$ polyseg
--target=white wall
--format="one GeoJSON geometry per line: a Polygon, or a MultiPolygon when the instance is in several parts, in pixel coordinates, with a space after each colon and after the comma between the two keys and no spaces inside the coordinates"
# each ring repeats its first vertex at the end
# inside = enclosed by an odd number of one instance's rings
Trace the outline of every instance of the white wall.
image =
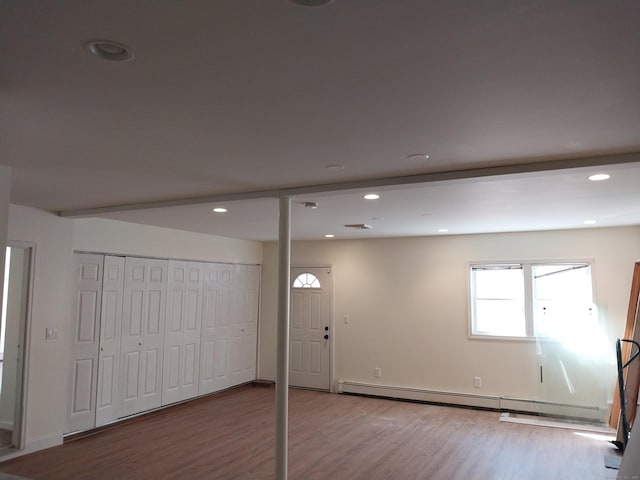
{"type": "Polygon", "coordinates": [[[195,233],[178,230],[103,219],[77,219],[74,225],[73,250],[83,251],[168,258],[186,260],[194,260],[230,263],[259,264],[262,260],[262,244],[258,242],[195,233]]]}
{"type": "Polygon", "coordinates": [[[69,340],[72,329],[71,317],[73,250],[172,258],[252,264],[259,264],[262,260],[262,243],[191,233],[108,220],[90,219],[65,219],[44,211],[11,204],[9,211],[8,233],[11,240],[35,243],[35,264],[29,359],[26,422],[26,449],[23,453],[62,443],[68,398],[69,340]],[[58,339],[45,341],[46,327],[58,328],[58,339]]]}
{"type": "Polygon", "coordinates": [[[26,419],[26,435],[27,451],[61,443],[65,417],[67,371],[69,367],[66,343],[70,330],[70,314],[72,274],[72,220],[62,219],[50,213],[30,208],[11,205],[9,219],[9,240],[35,242],[35,257],[30,337],[27,341],[29,350],[26,419]],[[46,327],[58,328],[58,338],[54,340],[45,340],[46,327]]]}
{"type": "MultiPolygon", "coordinates": [[[[335,292],[334,301],[335,379],[442,391],[535,399],[541,397],[536,360],[535,342],[476,339],[469,339],[468,292],[468,263],[473,261],[558,260],[593,260],[597,299],[612,349],[616,338],[623,333],[634,261],[640,258],[640,227],[625,228],[391,239],[294,242],[292,246],[292,266],[333,264],[335,292]],[[482,376],[482,390],[473,389],[474,376],[482,376]],[[382,379],[373,378],[373,367],[382,368],[382,379]],[[351,323],[344,325],[343,316],[349,314],[351,323]]],[[[271,242],[264,249],[260,370],[262,379],[275,378],[277,246],[271,242]]]]}

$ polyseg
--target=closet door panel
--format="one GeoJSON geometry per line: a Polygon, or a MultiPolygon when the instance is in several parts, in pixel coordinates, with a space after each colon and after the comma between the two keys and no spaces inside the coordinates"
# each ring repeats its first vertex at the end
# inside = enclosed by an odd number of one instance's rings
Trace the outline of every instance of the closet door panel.
{"type": "Polygon", "coordinates": [[[201,340],[201,369],[199,385],[199,394],[201,395],[227,388],[231,385],[231,361],[229,344],[231,340],[232,332],[230,313],[230,296],[232,284],[233,265],[210,263],[205,265],[205,276],[203,298],[203,310],[201,340]]]}
{"type": "Polygon", "coordinates": [[[167,310],[167,322],[165,336],[165,355],[163,381],[162,404],[165,405],[193,397],[198,394],[198,378],[200,366],[200,356],[203,290],[204,280],[204,265],[196,262],[189,262],[169,261],[169,276],[167,310]]]}
{"type": "Polygon", "coordinates": [[[162,394],[162,406],[181,400],[180,377],[183,337],[184,311],[184,300],[186,284],[186,262],[174,261],[169,261],[168,270],[167,305],[166,329],[164,343],[164,360],[162,394]]]}
{"type": "Polygon", "coordinates": [[[164,345],[168,261],[162,260],[127,257],[125,261],[124,302],[122,323],[120,383],[123,387],[117,416],[122,417],[159,407],[161,403],[162,391],[162,364],[164,345]]]}
{"type": "Polygon", "coordinates": [[[97,382],[100,316],[102,293],[102,276],[104,259],[103,255],[79,254],[74,254],[74,265],[75,296],[72,308],[73,314],[73,332],[71,340],[71,364],[69,380],[69,399],[65,432],[71,432],[89,429],[95,427],[95,406],[97,382]]]}
{"type": "Polygon", "coordinates": [[[182,355],[181,384],[181,401],[197,396],[199,391],[201,335],[202,331],[203,300],[205,271],[205,264],[197,262],[187,262],[187,278],[185,292],[182,355]]]}
{"type": "Polygon", "coordinates": [[[96,408],[96,426],[101,426],[113,421],[117,418],[117,404],[119,381],[120,344],[122,332],[122,320],[124,281],[124,257],[104,256],[104,268],[102,298],[102,305],[98,375],[97,403],[96,408]]]}

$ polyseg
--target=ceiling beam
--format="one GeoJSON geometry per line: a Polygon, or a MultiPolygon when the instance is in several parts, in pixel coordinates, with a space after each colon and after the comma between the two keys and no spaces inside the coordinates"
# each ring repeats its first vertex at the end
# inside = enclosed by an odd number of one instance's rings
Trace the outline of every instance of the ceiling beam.
{"type": "Polygon", "coordinates": [[[92,216],[125,211],[219,203],[243,200],[266,198],[278,198],[317,193],[327,193],[352,190],[377,188],[381,187],[425,184],[433,182],[541,172],[632,163],[640,162],[640,151],[621,154],[533,162],[456,170],[409,175],[388,177],[295,187],[208,195],[155,201],[121,204],[90,208],[65,210],[58,212],[58,216],[74,218],[92,216]]]}

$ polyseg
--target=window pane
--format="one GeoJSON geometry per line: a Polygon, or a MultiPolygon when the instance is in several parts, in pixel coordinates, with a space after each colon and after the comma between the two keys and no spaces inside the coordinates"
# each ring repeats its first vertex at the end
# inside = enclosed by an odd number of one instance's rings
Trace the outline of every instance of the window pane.
{"type": "Polygon", "coordinates": [[[489,270],[475,270],[476,284],[476,298],[506,298],[511,299],[523,297],[523,273],[522,269],[491,269],[489,270]]]}
{"type": "Polygon", "coordinates": [[[554,265],[532,265],[533,285],[534,317],[534,333],[538,336],[562,337],[587,326],[585,322],[595,321],[596,316],[591,314],[593,303],[592,292],[591,269],[588,264],[559,264],[554,265]]]}
{"type": "Polygon", "coordinates": [[[503,301],[487,300],[478,300],[476,304],[476,328],[474,333],[478,334],[504,336],[525,336],[526,332],[525,328],[523,303],[518,300],[507,300],[503,301]]]}
{"type": "Polygon", "coordinates": [[[472,300],[472,334],[504,336],[526,336],[526,329],[524,307],[524,278],[521,266],[506,265],[502,266],[497,265],[472,268],[472,300]]]}
{"type": "Polygon", "coordinates": [[[317,289],[321,288],[320,282],[316,276],[311,273],[302,273],[294,280],[293,284],[293,288],[312,288],[317,289]]]}

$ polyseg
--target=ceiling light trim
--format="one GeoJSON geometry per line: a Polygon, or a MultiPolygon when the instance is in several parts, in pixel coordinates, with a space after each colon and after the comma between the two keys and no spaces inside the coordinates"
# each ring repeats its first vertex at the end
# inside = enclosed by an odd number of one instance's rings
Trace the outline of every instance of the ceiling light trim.
{"type": "Polygon", "coordinates": [[[121,43],[109,40],[95,39],[85,43],[85,48],[99,58],[110,61],[125,62],[133,60],[135,56],[133,49],[121,43]]]}

